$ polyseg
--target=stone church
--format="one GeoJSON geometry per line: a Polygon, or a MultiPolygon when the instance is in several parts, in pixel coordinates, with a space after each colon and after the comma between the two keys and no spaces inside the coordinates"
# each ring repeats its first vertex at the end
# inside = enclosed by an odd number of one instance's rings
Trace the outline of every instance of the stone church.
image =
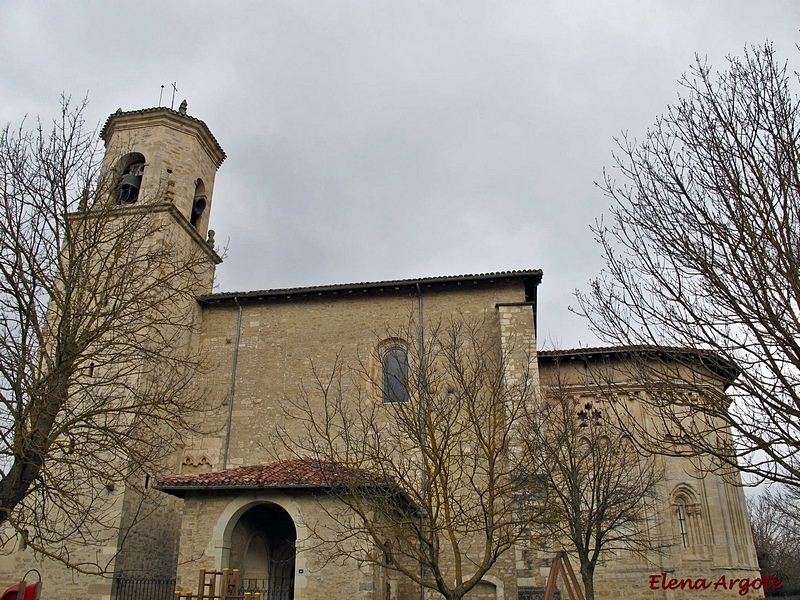
{"type": "MultiPolygon", "coordinates": [[[[161,189],[173,237],[205,256],[206,268],[193,305],[185,308],[196,316],[190,343],[211,359],[195,376],[198,391],[210,400],[203,434],[188,434],[177,444],[170,464],[154,466],[148,493],[154,509],[124,535],[116,536],[102,552],[109,566],[105,577],[77,574],[11,540],[0,559],[0,587],[15,583],[29,567],[42,573],[44,599],[171,599],[173,589],[197,592],[199,569],[237,568],[271,599],[401,600],[421,597],[419,587],[386,569],[347,559],[332,561],[322,555],[307,527],[308,520],[324,518],[331,481],[312,462],[266,452],[284,404],[309,379],[312,367],[325,370],[337,360],[347,362],[375,356],[372,368],[404,377],[410,361],[405,340],[381,339],[380,332],[409,322],[433,323],[458,314],[484,318],[501,349],[511,336],[530,347],[530,377],[544,388],[554,383],[559,365],[569,367],[568,386],[577,397],[597,397],[598,391],[589,373],[594,362],[623,366],[638,349],[604,348],[536,353],[537,295],[543,272],[532,270],[237,292],[213,292],[214,270],[221,262],[208,223],[214,204],[214,181],[226,154],[204,122],[187,114],[185,102],[177,112],[163,107],[112,113],[101,132],[106,148],[103,170],[122,174],[119,202],[134,205],[138,196],[161,189]],[[147,580],[166,581],[169,590],[144,587],[147,580]]],[[[755,578],[759,576],[747,510],[738,475],[723,475],[701,471],[693,460],[664,457],[660,504],[651,509],[659,515],[661,531],[673,544],[644,558],[620,551],[601,564],[596,577],[598,598],[736,598],[739,590],[690,590],[653,587],[650,575],[666,573],[668,578],[755,578]]],[[[467,598],[505,600],[540,598],[547,579],[553,549],[521,543],[505,552],[467,598]]],[[[376,402],[412,401],[390,382],[374,392],[376,402]]],[[[117,489],[120,527],[128,521],[133,491],[117,489]]],[[[722,391],[730,382],[731,373],[709,371],[709,381],[722,391]]],[[[440,597],[429,590],[423,598],[440,597]]],[[[225,211],[223,198],[216,210],[225,211]]]]}

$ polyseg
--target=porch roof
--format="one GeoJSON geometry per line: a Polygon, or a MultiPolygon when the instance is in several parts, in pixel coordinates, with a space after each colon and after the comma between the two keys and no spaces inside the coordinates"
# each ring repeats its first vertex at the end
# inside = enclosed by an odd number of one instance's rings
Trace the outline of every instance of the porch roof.
{"type": "Polygon", "coordinates": [[[389,478],[363,470],[349,468],[317,460],[299,458],[264,464],[243,466],[223,471],[181,476],[167,476],[158,479],[155,489],[180,497],[184,496],[187,491],[212,491],[254,489],[284,489],[291,488],[324,489],[360,487],[396,487],[389,478]]]}

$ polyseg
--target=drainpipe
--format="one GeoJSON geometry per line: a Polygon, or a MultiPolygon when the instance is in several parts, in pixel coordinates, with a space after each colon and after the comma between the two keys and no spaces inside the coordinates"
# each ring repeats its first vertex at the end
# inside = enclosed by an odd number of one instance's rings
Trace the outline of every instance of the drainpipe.
{"type": "Polygon", "coordinates": [[[230,440],[232,423],[232,415],[235,393],[236,378],[240,340],[242,316],[243,309],[236,296],[233,297],[238,309],[235,341],[230,391],[229,396],[225,443],[223,457],[222,471],[226,470],[227,466],[230,440]]]}
{"type": "MultiPolygon", "coordinates": [[[[419,283],[417,283],[419,324],[418,322],[418,394],[419,398],[418,413],[419,438],[421,452],[423,452],[427,442],[426,427],[426,386],[424,361],[425,357],[424,346],[424,314],[423,310],[424,306],[422,291],[419,283]]],[[[420,519],[420,551],[427,556],[422,536],[425,529],[423,520],[429,517],[428,512],[423,505],[417,512],[420,519]]],[[[422,483],[421,491],[423,504],[426,502],[427,490],[427,475],[425,470],[424,457],[421,471],[422,483]]],[[[420,583],[419,600],[425,600],[425,587],[420,583]]],[[[425,573],[423,560],[420,560],[420,579],[424,578],[425,573]]]]}
{"type": "Polygon", "coordinates": [[[418,312],[419,316],[418,331],[418,358],[419,362],[418,369],[418,385],[419,405],[418,414],[420,429],[420,442],[425,443],[425,428],[424,430],[426,401],[425,395],[426,389],[424,361],[425,356],[424,345],[423,301],[422,291],[418,282],[416,286],[418,294],[418,312]]]}
{"type": "MultiPolygon", "coordinates": [[[[418,331],[418,394],[419,398],[418,413],[419,441],[422,450],[426,442],[426,432],[425,428],[426,420],[425,416],[426,406],[426,392],[425,369],[424,362],[425,358],[424,337],[423,308],[423,298],[420,285],[417,282],[416,286],[418,294],[418,312],[419,316],[418,331]]],[[[424,468],[421,476],[425,477],[424,468]]],[[[423,484],[427,484],[424,478],[423,480],[423,484]]],[[[423,493],[425,493],[425,487],[423,486],[423,493]]]]}

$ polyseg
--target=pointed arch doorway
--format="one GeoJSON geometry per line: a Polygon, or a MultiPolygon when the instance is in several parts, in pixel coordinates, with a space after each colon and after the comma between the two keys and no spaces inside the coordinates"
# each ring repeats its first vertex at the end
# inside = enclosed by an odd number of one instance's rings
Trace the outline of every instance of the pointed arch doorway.
{"type": "Polygon", "coordinates": [[[295,550],[297,535],[295,526],[289,514],[281,507],[275,504],[263,503],[252,507],[241,515],[234,527],[231,536],[230,567],[240,569],[240,586],[243,592],[260,592],[265,600],[293,600],[294,594],[295,550]]]}

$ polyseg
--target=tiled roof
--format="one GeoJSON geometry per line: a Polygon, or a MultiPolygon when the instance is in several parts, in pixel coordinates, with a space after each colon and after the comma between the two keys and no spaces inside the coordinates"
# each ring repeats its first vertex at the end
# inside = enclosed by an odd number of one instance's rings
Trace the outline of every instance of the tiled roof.
{"type": "Polygon", "coordinates": [[[613,354],[639,352],[683,352],[706,353],[709,351],[680,347],[649,345],[630,345],[628,346],[615,346],[593,347],[566,349],[542,350],[538,352],[538,356],[545,357],[589,356],[603,354],[613,354]]]}
{"type": "Polygon", "coordinates": [[[153,108],[140,109],[128,111],[123,111],[119,110],[108,117],[100,132],[100,136],[105,142],[108,129],[112,120],[117,116],[135,115],[153,113],[161,111],[165,111],[174,117],[177,117],[195,122],[203,128],[213,142],[221,156],[221,159],[217,165],[218,168],[227,156],[216,138],[208,127],[205,122],[197,118],[166,107],[151,107],[153,108]]]}
{"type": "Polygon", "coordinates": [[[450,287],[457,288],[466,284],[484,282],[492,283],[496,280],[508,280],[512,279],[531,280],[537,284],[541,282],[542,271],[537,269],[530,270],[517,270],[487,273],[394,280],[326,285],[306,287],[285,288],[240,292],[226,292],[201,296],[197,299],[202,303],[213,303],[231,301],[235,299],[255,299],[259,298],[322,295],[359,292],[378,291],[388,291],[414,288],[418,285],[428,288],[433,287],[450,287]]]}
{"type": "Polygon", "coordinates": [[[217,472],[180,476],[168,476],[159,479],[155,488],[179,496],[188,490],[221,490],[240,489],[331,488],[350,485],[386,485],[390,483],[387,479],[366,471],[347,469],[325,462],[308,459],[293,459],[266,464],[244,466],[217,472]]]}
{"type": "Polygon", "coordinates": [[[686,364],[700,365],[721,376],[727,383],[731,383],[738,377],[740,370],[738,366],[728,359],[710,350],[684,347],[663,346],[655,345],[632,345],[628,346],[614,346],[551,350],[538,351],[537,355],[541,362],[557,362],[562,359],[571,360],[579,359],[588,361],[607,356],[614,359],[627,360],[635,356],[642,359],[653,358],[658,358],[676,361],[686,364]]]}

